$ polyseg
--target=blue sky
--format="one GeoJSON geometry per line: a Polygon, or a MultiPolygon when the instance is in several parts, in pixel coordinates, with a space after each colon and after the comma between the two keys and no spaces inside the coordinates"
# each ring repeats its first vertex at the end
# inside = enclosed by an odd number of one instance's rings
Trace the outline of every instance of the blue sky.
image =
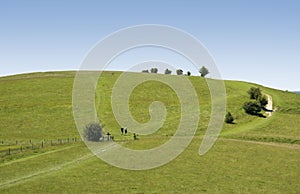
{"type": "Polygon", "coordinates": [[[300,1],[253,0],[245,1],[202,1],[198,0],[176,1],[135,1],[131,0],[125,1],[75,1],[59,0],[46,1],[30,0],[24,1],[0,0],[0,75],[6,75],[27,72],[58,70],[76,70],[90,49],[100,40],[112,32],[129,26],[143,24],[160,24],[173,26],[181,29],[191,34],[201,41],[213,56],[224,79],[242,80],[259,83],[263,85],[285,90],[300,90],[299,78],[300,68],[300,1]]]}

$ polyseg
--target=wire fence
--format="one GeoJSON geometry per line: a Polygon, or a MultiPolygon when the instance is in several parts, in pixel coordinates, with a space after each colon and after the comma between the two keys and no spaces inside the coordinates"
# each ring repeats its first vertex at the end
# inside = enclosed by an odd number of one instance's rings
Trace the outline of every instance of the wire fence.
{"type": "Polygon", "coordinates": [[[73,138],[58,139],[44,140],[46,139],[39,141],[34,141],[30,140],[22,141],[15,140],[17,141],[8,141],[0,140],[0,157],[4,157],[5,156],[14,154],[30,150],[35,150],[42,149],[48,147],[61,145],[66,144],[75,143],[81,141],[81,138],[75,137],[73,138]]]}

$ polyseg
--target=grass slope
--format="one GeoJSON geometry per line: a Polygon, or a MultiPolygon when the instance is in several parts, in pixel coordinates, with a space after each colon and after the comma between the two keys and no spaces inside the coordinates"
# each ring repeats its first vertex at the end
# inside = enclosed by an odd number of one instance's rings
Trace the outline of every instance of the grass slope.
{"type": "MultiPolygon", "coordinates": [[[[236,119],[234,125],[225,124],[220,138],[210,151],[204,156],[198,156],[198,150],[210,118],[210,94],[204,78],[189,77],[197,92],[201,110],[201,118],[196,135],[187,149],[178,157],[166,165],[152,170],[142,171],[129,171],[116,168],[105,163],[90,154],[89,150],[81,143],[66,145],[36,153],[6,162],[0,164],[1,173],[0,178],[0,193],[17,193],[21,192],[32,193],[60,193],[65,192],[79,193],[83,192],[94,193],[195,193],[203,192],[214,193],[258,193],[299,193],[300,189],[298,182],[300,174],[299,160],[299,146],[293,144],[299,144],[300,99],[299,95],[260,86],[263,92],[272,96],[277,110],[271,118],[260,118],[246,115],[242,109],[242,104],[249,99],[246,91],[257,84],[233,81],[225,81],[227,93],[227,110],[231,112],[236,119]],[[261,142],[284,142],[288,144],[270,144],[261,142]],[[249,142],[244,140],[254,140],[259,142],[249,142]]],[[[19,75],[0,78],[0,140],[7,142],[50,139],[78,137],[72,114],[72,89],[75,72],[49,72],[19,75]]],[[[149,118],[148,110],[149,104],[155,100],[164,102],[168,112],[167,119],[162,128],[153,134],[146,136],[140,136],[140,140],[124,142],[122,145],[136,149],[147,149],[161,144],[168,140],[174,133],[179,122],[180,114],[180,105],[175,93],[167,86],[158,82],[146,82],[135,88],[130,99],[130,109],[134,118],[141,122],[147,122],[149,118]]],[[[105,125],[105,130],[111,132],[117,140],[132,139],[132,134],[124,137],[120,135],[119,126],[112,113],[110,103],[111,90],[120,73],[116,72],[104,72],[98,83],[96,95],[96,105],[101,122],[105,125]]]]}

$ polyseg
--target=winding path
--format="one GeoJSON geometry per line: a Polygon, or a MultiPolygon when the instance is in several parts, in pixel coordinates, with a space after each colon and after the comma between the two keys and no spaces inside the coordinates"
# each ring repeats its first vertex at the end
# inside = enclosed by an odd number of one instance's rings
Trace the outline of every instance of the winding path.
{"type": "MultiPolygon", "coordinates": [[[[23,176],[17,178],[2,182],[2,184],[0,181],[0,189],[14,185],[26,182],[26,181],[31,180],[38,177],[44,176],[51,173],[62,170],[63,169],[79,163],[87,160],[95,156],[95,154],[91,153],[89,153],[74,159],[70,161],[66,162],[62,164],[47,168],[44,170],[39,171],[23,176]]],[[[97,154],[101,154],[103,151],[103,153],[116,146],[114,145],[116,144],[109,144],[99,149],[96,153],[97,154]]],[[[38,156],[54,153],[52,152],[46,152],[48,153],[39,154],[38,156]]],[[[74,148],[79,145],[75,145],[77,146],[72,146],[65,148],[66,149],[73,148],[74,148]]],[[[61,151],[65,149],[61,149],[59,150],[56,151],[61,151]]],[[[17,162],[20,161],[20,160],[16,160],[17,162]]],[[[21,161],[25,161],[23,160],[21,158],[21,161]]],[[[32,156],[30,159],[33,158],[32,156]]]]}

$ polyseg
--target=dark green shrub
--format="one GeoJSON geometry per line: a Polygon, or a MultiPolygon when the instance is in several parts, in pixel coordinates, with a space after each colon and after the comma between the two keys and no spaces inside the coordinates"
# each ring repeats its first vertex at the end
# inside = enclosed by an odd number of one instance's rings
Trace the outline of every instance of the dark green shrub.
{"type": "Polygon", "coordinates": [[[234,120],[234,119],[231,113],[229,112],[228,112],[225,117],[225,122],[229,124],[232,124],[234,120]]]}
{"type": "Polygon", "coordinates": [[[262,95],[261,92],[260,88],[251,87],[249,91],[248,92],[249,96],[250,94],[250,99],[260,100],[258,99],[261,98],[262,95]]]}
{"type": "Polygon", "coordinates": [[[243,110],[244,109],[246,113],[253,115],[258,115],[262,109],[261,108],[260,104],[258,102],[254,101],[248,101],[250,102],[245,102],[243,106],[243,110]]]}
{"type": "Polygon", "coordinates": [[[98,123],[91,123],[87,125],[86,126],[84,129],[84,138],[89,141],[99,141],[99,140],[103,135],[103,131],[102,126],[98,123]]]}
{"type": "Polygon", "coordinates": [[[265,96],[261,96],[258,101],[259,101],[259,102],[261,106],[261,108],[263,108],[268,104],[268,100],[266,96],[264,95],[265,96]]]}

